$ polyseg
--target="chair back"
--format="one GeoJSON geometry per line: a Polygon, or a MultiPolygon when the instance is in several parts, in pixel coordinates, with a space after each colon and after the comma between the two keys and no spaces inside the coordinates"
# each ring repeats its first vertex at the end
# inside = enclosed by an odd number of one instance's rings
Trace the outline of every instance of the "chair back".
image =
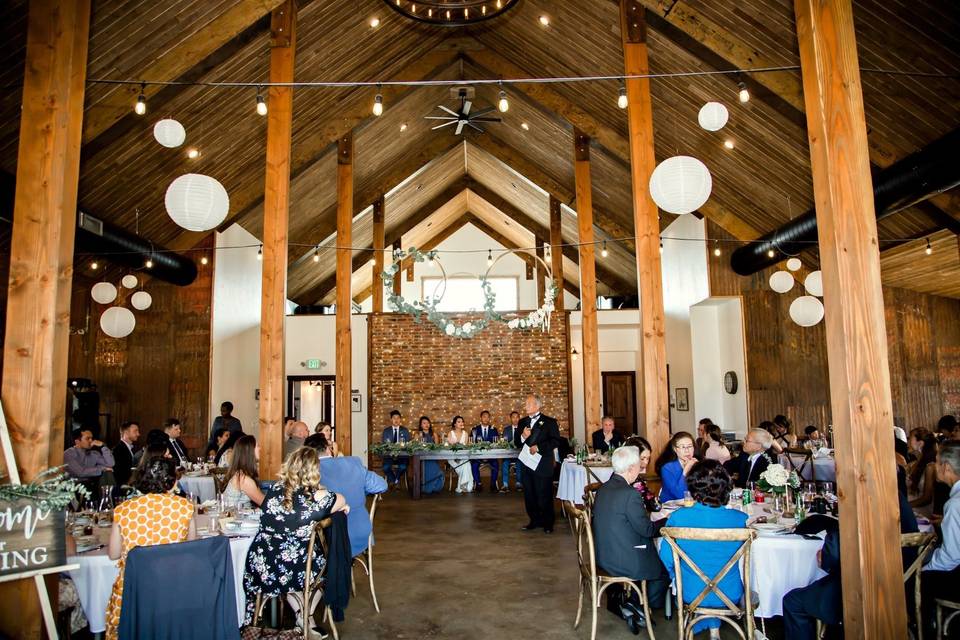
{"type": "Polygon", "coordinates": [[[588,519],[592,519],[592,511],[595,501],[597,491],[602,487],[603,483],[601,482],[592,482],[584,486],[584,495],[583,497],[585,510],[587,511],[588,519]]]}
{"type": "Polygon", "coordinates": [[[712,593],[723,602],[728,613],[738,618],[745,615],[747,619],[748,629],[748,637],[752,638],[753,612],[753,601],[750,590],[750,549],[757,532],[747,528],[714,529],[675,527],[664,527],[661,531],[664,541],[669,544],[673,552],[678,600],[683,601],[682,564],[686,564],[704,583],[704,587],[695,598],[679,607],[682,627],[684,618],[688,616],[698,617],[697,610],[706,597],[712,593]],[[713,576],[707,576],[696,563],[678,544],[679,540],[730,542],[737,542],[741,543],[723,567],[713,576]],[[741,558],[743,559],[741,574],[745,594],[743,608],[728,598],[719,587],[720,581],[733,569],[739,565],[741,558]]]}
{"type": "Polygon", "coordinates": [[[815,467],[813,463],[813,451],[803,448],[786,448],[783,455],[786,460],[790,470],[796,471],[801,480],[816,482],[815,471],[815,467]]]}
{"type": "Polygon", "coordinates": [[[215,467],[209,472],[214,481],[216,495],[221,495],[226,489],[226,479],[227,469],[220,467],[215,467]]]}
{"type": "Polygon", "coordinates": [[[369,518],[371,527],[371,531],[368,538],[368,549],[372,549],[373,539],[374,523],[378,505],[382,499],[382,494],[374,494],[372,498],[368,509],[369,513],[369,518]]]}
{"type": "Polygon", "coordinates": [[[591,524],[591,518],[589,510],[574,507],[573,517],[576,523],[577,531],[576,539],[578,563],[582,578],[589,583],[595,583],[597,579],[597,573],[595,547],[591,524]]]}
{"type": "MultiPolygon", "coordinates": [[[[311,584],[313,576],[311,569],[313,563],[316,546],[319,542],[322,554],[325,558],[328,554],[328,545],[324,531],[332,525],[332,517],[327,517],[314,524],[311,533],[307,548],[306,561],[306,570],[304,586],[305,601],[310,601],[305,597],[311,589],[311,584]]],[[[326,571],[327,563],[323,563],[316,577],[317,582],[321,581],[326,571]]]]}
{"type": "Polygon", "coordinates": [[[933,545],[936,540],[936,534],[932,532],[907,533],[901,534],[901,548],[917,548],[918,550],[916,559],[904,571],[904,582],[906,583],[912,576],[918,572],[925,562],[927,558],[933,550],[933,545]]]}

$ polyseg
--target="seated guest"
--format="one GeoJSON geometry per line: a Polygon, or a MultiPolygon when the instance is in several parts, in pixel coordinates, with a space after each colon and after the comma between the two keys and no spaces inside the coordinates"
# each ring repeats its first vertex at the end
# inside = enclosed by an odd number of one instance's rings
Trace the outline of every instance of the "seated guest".
{"type": "Polygon", "coordinates": [[[120,442],[113,448],[114,468],[114,476],[118,487],[129,484],[131,475],[135,466],[135,456],[140,451],[136,443],[139,437],[139,426],[134,420],[122,423],[120,430],[120,442]]]}
{"type": "Polygon", "coordinates": [[[659,499],[648,487],[646,476],[652,455],[652,448],[649,442],[644,438],[638,435],[634,435],[626,439],[624,446],[637,448],[639,453],[639,474],[633,486],[641,495],[644,501],[644,505],[648,512],[655,512],[661,509],[659,499]]]}
{"type": "MultiPolygon", "coordinates": [[[[395,409],[390,412],[391,425],[384,429],[382,436],[382,443],[401,443],[410,441],[410,434],[406,427],[402,427],[402,417],[401,412],[395,409]]],[[[399,488],[400,477],[406,474],[407,462],[407,457],[397,458],[383,456],[382,467],[388,482],[396,488],[399,488]]]]}
{"type": "Polygon", "coordinates": [[[773,438],[767,430],[760,428],[750,429],[742,442],[742,450],[739,456],[728,461],[724,465],[734,481],[735,487],[744,488],[750,483],[758,481],[760,476],[772,462],[767,452],[773,445],[773,438]]]}
{"type": "Polygon", "coordinates": [[[921,572],[921,594],[922,618],[925,625],[924,637],[935,638],[933,627],[936,598],[957,599],[958,590],[957,585],[960,580],[960,441],[946,441],[939,450],[936,461],[936,471],[938,479],[950,487],[949,500],[945,503],[941,526],[941,542],[938,548],[933,551],[921,572]]]}
{"type": "Polygon", "coordinates": [[[814,425],[808,425],[804,430],[806,438],[803,444],[804,448],[811,450],[815,452],[827,446],[826,440],[822,438],[818,428],[814,425]]]}
{"type": "Polygon", "coordinates": [[[171,456],[178,467],[184,467],[189,460],[186,447],[180,439],[182,429],[180,421],[176,418],[170,418],[164,421],[164,431],[168,437],[171,456]]]}
{"type": "Polygon", "coordinates": [[[176,469],[173,460],[168,458],[154,458],[149,461],[143,472],[137,479],[135,488],[142,494],[116,505],[107,553],[112,560],[118,560],[119,572],[112,589],[106,613],[106,640],[116,640],[120,616],[125,561],[130,550],[136,547],[175,543],[195,539],[194,505],[184,498],[170,494],[176,481],[176,469]]]}
{"type": "MultiPolygon", "coordinates": [[[[343,496],[350,510],[347,516],[348,530],[351,547],[351,556],[356,556],[366,549],[371,531],[370,517],[366,507],[366,496],[383,493],[388,489],[385,479],[379,475],[365,468],[359,458],[350,456],[333,457],[330,443],[320,434],[315,434],[321,437],[314,442],[319,457],[320,471],[324,486],[329,490],[343,496]]],[[[442,475],[440,481],[442,487],[442,475]]]]}
{"type": "MultiPolygon", "coordinates": [[[[300,603],[291,594],[304,589],[306,552],[313,524],[338,511],[343,511],[349,516],[349,508],[344,497],[328,490],[322,485],[318,453],[311,447],[301,447],[290,454],[281,467],[277,481],[266,493],[262,507],[259,530],[253,540],[247,553],[243,581],[246,605],[243,625],[251,625],[258,594],[264,597],[274,597],[287,594],[287,600],[300,618],[300,603]]],[[[319,550],[314,549],[312,571],[319,573],[327,561],[319,550]]],[[[317,601],[306,603],[308,617],[312,614],[317,601]]],[[[323,590],[317,590],[313,593],[319,597],[323,590]]]]}
{"type": "Polygon", "coordinates": [[[606,416],[601,419],[601,429],[593,432],[592,437],[592,447],[595,452],[602,453],[606,453],[612,448],[623,446],[624,442],[623,436],[616,430],[614,421],[612,417],[606,416]]]}
{"type": "Polygon", "coordinates": [[[767,432],[771,437],[770,454],[773,459],[783,453],[783,446],[778,442],[776,440],[777,431],[776,426],[772,421],[762,421],[757,427],[767,432]]]}
{"type": "Polygon", "coordinates": [[[231,432],[243,432],[241,421],[232,415],[234,407],[231,402],[227,401],[221,404],[220,415],[215,418],[210,431],[211,435],[208,446],[214,444],[214,435],[220,428],[224,428],[231,432]]]}
{"type": "Polygon", "coordinates": [[[315,432],[316,433],[324,435],[325,440],[330,444],[333,457],[338,457],[342,455],[338,449],[333,428],[331,424],[322,420],[316,425],[315,432]]]}
{"type": "Polygon", "coordinates": [[[948,414],[943,416],[939,419],[937,427],[938,439],[939,442],[943,442],[949,440],[958,439],[959,434],[958,433],[958,422],[955,416],[948,414]]]}
{"type": "MultiPolygon", "coordinates": [[[[594,501],[592,529],[594,537],[597,566],[612,576],[625,577],[637,581],[646,580],[650,608],[659,608],[663,606],[669,583],[666,572],[658,557],[654,541],[654,527],[645,508],[643,497],[633,486],[641,474],[640,453],[635,446],[623,446],[612,454],[613,475],[598,490],[594,501]]],[[[642,610],[635,594],[631,591],[628,599],[623,596],[624,590],[615,590],[615,586],[607,589],[608,607],[612,612],[625,618],[633,633],[644,624],[642,610]]]]}
{"type": "MultiPolygon", "coordinates": [[[[496,428],[491,425],[490,412],[484,409],[480,415],[480,424],[474,427],[472,431],[471,438],[472,442],[495,442],[500,439],[500,435],[496,428]]],[[[496,483],[499,471],[499,460],[495,459],[471,460],[471,467],[476,491],[482,491],[482,485],[479,470],[481,463],[489,464],[491,473],[490,480],[490,492],[497,492],[496,483]]]]}
{"type": "Polygon", "coordinates": [[[773,430],[772,434],[776,443],[780,447],[781,451],[788,448],[793,448],[797,446],[797,437],[793,432],[791,422],[783,415],[776,415],[773,421],[773,430]]]}
{"type": "MultiPolygon", "coordinates": [[[[748,515],[738,510],[725,508],[732,488],[732,483],[728,473],[719,462],[706,460],[694,465],[687,475],[687,484],[695,501],[693,506],[680,508],[668,518],[666,526],[710,529],[745,528],[748,515]]],[[[678,540],[677,544],[709,578],[714,578],[741,546],[741,542],[678,540]]],[[[740,602],[743,596],[744,588],[740,573],[735,566],[720,579],[718,586],[725,596],[735,603],[740,602]]],[[[698,596],[705,587],[704,583],[688,564],[682,562],[683,601],[688,603],[698,596]]],[[[663,543],[660,547],[660,557],[672,579],[676,580],[673,550],[669,544],[663,543]]],[[[693,625],[694,634],[708,628],[712,638],[719,638],[720,619],[710,618],[693,625]]],[[[712,591],[699,604],[704,607],[725,607],[724,602],[712,591]]]]}
{"type": "MultiPolygon", "coordinates": [[[[439,465],[439,462],[435,460],[426,460],[422,462],[423,475],[421,485],[421,493],[437,493],[443,489],[444,481],[444,475],[439,465]]],[[[418,429],[421,442],[432,444],[437,444],[438,442],[434,435],[432,427],[432,422],[428,416],[420,416],[418,423],[418,429]]],[[[336,456],[333,447],[330,454],[336,456]]]]}
{"type": "Polygon", "coordinates": [[[205,459],[209,462],[214,462],[219,451],[229,438],[230,432],[223,428],[220,428],[214,435],[214,442],[212,445],[208,445],[205,454],[205,459]]]}
{"type": "MultiPolygon", "coordinates": [[[[448,464],[457,475],[458,480],[457,482],[456,493],[468,493],[473,491],[474,485],[474,478],[471,466],[468,459],[451,459],[448,464]]],[[[452,421],[451,426],[451,430],[447,435],[447,445],[466,445],[468,441],[468,437],[463,417],[461,416],[455,416],[452,421]]]]}
{"type": "MultiPolygon", "coordinates": [[[[155,459],[172,459],[168,446],[165,442],[150,442],[150,437],[148,434],[148,444],[141,450],[138,463],[132,473],[129,484],[135,487],[145,472],[151,461],[155,459]]],[[[162,431],[156,430],[162,435],[162,431]]]]}
{"type": "Polygon", "coordinates": [[[229,432],[225,443],[220,448],[214,458],[214,465],[221,467],[229,467],[231,460],[234,447],[237,441],[245,435],[243,432],[229,432]]]}
{"type": "Polygon", "coordinates": [[[695,441],[696,455],[697,459],[703,459],[707,448],[709,445],[709,440],[707,436],[707,427],[713,423],[710,418],[701,418],[698,423],[697,428],[697,437],[695,441]]]}
{"type": "Polygon", "coordinates": [[[694,440],[690,433],[680,431],[673,435],[666,448],[656,462],[656,469],[662,480],[660,500],[664,502],[672,500],[683,499],[687,490],[686,475],[697,461],[694,456],[695,450],[694,440]]]}
{"type": "Polygon", "coordinates": [[[707,446],[703,451],[703,459],[709,459],[714,460],[722,464],[730,460],[731,454],[724,441],[721,429],[718,425],[711,424],[706,427],[707,438],[708,442],[707,446]]]}
{"type": "Polygon", "coordinates": [[[260,487],[258,476],[259,446],[254,435],[245,435],[238,439],[233,448],[230,465],[224,479],[224,485],[223,496],[225,504],[241,507],[249,507],[253,504],[259,506],[263,503],[264,495],[260,487]]]}
{"type": "MultiPolygon", "coordinates": [[[[522,464],[515,458],[505,458],[501,464],[501,471],[500,492],[505,493],[510,492],[509,483],[509,473],[511,466],[514,471],[514,479],[516,490],[522,490],[521,485],[521,480],[522,464]]],[[[510,414],[511,423],[503,428],[502,435],[502,439],[512,444],[514,440],[514,435],[518,428],[520,417],[519,411],[512,411],[510,414]]]]}
{"type": "Polygon", "coordinates": [[[917,456],[917,460],[908,468],[908,495],[911,507],[923,515],[928,516],[932,514],[933,500],[936,481],[936,459],[938,446],[936,436],[924,428],[915,428],[910,431],[909,444],[917,456]]]}
{"type": "Polygon", "coordinates": [[[306,423],[299,421],[295,421],[290,427],[286,433],[286,439],[284,443],[283,454],[284,458],[297,449],[303,446],[306,438],[309,434],[309,428],[306,423]]]}
{"type": "MultiPolygon", "coordinates": [[[[93,439],[92,431],[88,429],[75,429],[72,434],[74,446],[64,452],[63,459],[68,475],[80,481],[89,489],[97,489],[104,473],[112,471],[115,465],[113,454],[107,446],[101,441],[93,439]]],[[[93,495],[100,495],[95,491],[93,495]]]]}

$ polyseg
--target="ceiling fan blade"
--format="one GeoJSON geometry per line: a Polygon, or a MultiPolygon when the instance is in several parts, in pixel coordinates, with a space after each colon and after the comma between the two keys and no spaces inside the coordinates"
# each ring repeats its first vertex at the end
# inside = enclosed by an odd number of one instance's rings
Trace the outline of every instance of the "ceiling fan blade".
{"type": "Polygon", "coordinates": [[[465,100],[463,104],[462,113],[464,116],[469,115],[471,107],[472,107],[472,102],[469,100],[465,100]]]}
{"type": "Polygon", "coordinates": [[[485,130],[469,121],[466,124],[470,126],[478,131],[482,133],[484,133],[485,130]]]}
{"type": "Polygon", "coordinates": [[[491,117],[472,117],[469,121],[476,122],[501,122],[501,118],[491,117]]]}
{"type": "Polygon", "coordinates": [[[455,133],[456,135],[460,135],[462,132],[464,125],[468,124],[468,121],[464,120],[459,120],[457,126],[455,133]]]}
{"type": "Polygon", "coordinates": [[[495,107],[492,106],[490,107],[483,108],[473,113],[471,117],[477,117],[482,116],[486,114],[495,110],[495,107]]]}
{"type": "Polygon", "coordinates": [[[450,120],[442,124],[437,125],[431,128],[431,130],[434,130],[448,126],[458,122],[458,120],[450,120]]]}
{"type": "Polygon", "coordinates": [[[448,108],[443,105],[437,105],[441,110],[445,111],[451,115],[457,118],[459,118],[460,114],[448,108]]]}
{"type": "Polygon", "coordinates": [[[459,119],[457,117],[445,116],[425,116],[424,119],[445,120],[455,120],[459,119]]]}

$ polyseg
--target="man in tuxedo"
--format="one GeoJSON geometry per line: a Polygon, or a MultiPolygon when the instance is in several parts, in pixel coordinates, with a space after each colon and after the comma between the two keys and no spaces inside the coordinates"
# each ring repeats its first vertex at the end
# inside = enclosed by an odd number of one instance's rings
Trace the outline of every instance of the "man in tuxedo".
{"type": "Polygon", "coordinates": [[[180,422],[177,418],[170,418],[164,421],[164,431],[168,438],[168,449],[175,464],[179,467],[183,467],[189,460],[187,450],[184,444],[180,439],[182,430],[180,422]]]}
{"type": "Polygon", "coordinates": [[[522,474],[525,505],[529,521],[522,529],[526,532],[542,527],[545,533],[552,533],[554,522],[553,491],[552,481],[555,462],[554,453],[561,439],[558,423],[555,419],[541,414],[542,401],[539,395],[531,394],[525,400],[526,416],[520,420],[514,435],[514,446],[520,448],[526,444],[531,454],[540,454],[541,458],[535,469],[525,468],[522,474]]]}
{"type": "MultiPolygon", "coordinates": [[[[407,428],[402,426],[402,414],[395,409],[390,412],[391,425],[385,428],[382,435],[382,443],[401,443],[410,441],[410,434],[407,428]]],[[[385,456],[382,462],[382,467],[388,482],[396,488],[399,488],[399,483],[400,477],[406,473],[408,460],[406,457],[400,458],[396,458],[385,456]]]]}
{"type": "Polygon", "coordinates": [[[744,488],[751,482],[757,482],[762,474],[772,462],[767,452],[773,444],[773,437],[767,430],[759,428],[749,430],[743,441],[742,450],[739,456],[726,462],[724,466],[733,478],[736,487],[744,488]]]}
{"type": "Polygon", "coordinates": [[[113,448],[114,466],[114,475],[117,487],[128,484],[134,467],[136,466],[135,457],[140,448],[136,443],[139,437],[139,424],[134,421],[123,422],[120,431],[120,442],[113,448]]]}
{"type": "MultiPolygon", "coordinates": [[[[507,458],[502,461],[502,469],[500,485],[500,492],[505,493],[510,492],[509,483],[509,471],[512,465],[514,471],[514,475],[516,488],[521,491],[521,473],[523,465],[516,458],[507,458]]],[[[511,424],[504,426],[502,433],[502,438],[508,442],[513,443],[515,434],[519,429],[520,415],[518,411],[511,411],[510,416],[511,424]]]]}
{"type": "MultiPolygon", "coordinates": [[[[490,412],[484,409],[480,415],[480,424],[474,427],[472,431],[471,438],[472,442],[495,442],[500,438],[499,433],[496,428],[491,425],[490,420],[490,412]]],[[[497,492],[496,483],[499,471],[499,461],[495,459],[489,459],[487,460],[472,460],[471,463],[472,472],[476,491],[482,491],[482,485],[479,470],[481,463],[485,463],[489,464],[491,472],[490,481],[490,492],[497,492]]]]}

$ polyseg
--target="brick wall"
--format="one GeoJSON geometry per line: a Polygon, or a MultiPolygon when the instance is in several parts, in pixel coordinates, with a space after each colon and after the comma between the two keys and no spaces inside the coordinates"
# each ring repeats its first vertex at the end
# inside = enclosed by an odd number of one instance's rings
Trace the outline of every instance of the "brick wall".
{"type": "MultiPolygon", "coordinates": [[[[499,427],[509,423],[509,412],[516,409],[523,414],[523,400],[528,392],[537,392],[544,398],[544,413],[557,418],[563,435],[570,433],[568,401],[568,329],[564,314],[555,312],[549,333],[509,329],[497,322],[472,339],[450,338],[426,320],[420,324],[407,314],[372,314],[369,319],[369,377],[370,417],[369,442],[378,442],[385,425],[389,424],[389,412],[395,408],[402,412],[405,426],[414,429],[421,414],[432,418],[435,433],[448,429],[453,416],[462,415],[468,428],[478,424],[480,410],[490,410],[493,424],[499,427]]],[[[456,314],[458,324],[481,316],[468,314],[456,314]]]]}

